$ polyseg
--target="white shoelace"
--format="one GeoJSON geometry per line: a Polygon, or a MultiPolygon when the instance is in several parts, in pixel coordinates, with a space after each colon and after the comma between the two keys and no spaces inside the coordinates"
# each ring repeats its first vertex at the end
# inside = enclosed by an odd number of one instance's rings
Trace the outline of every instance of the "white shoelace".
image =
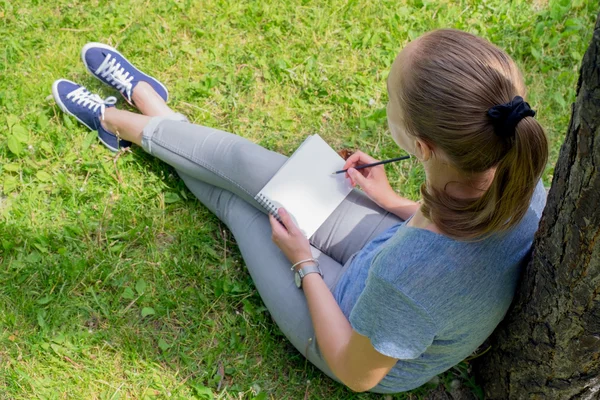
{"type": "Polygon", "coordinates": [[[73,102],[84,107],[91,109],[92,111],[96,111],[100,109],[101,118],[104,120],[104,113],[107,105],[111,105],[116,104],[117,100],[114,96],[110,96],[104,99],[102,99],[99,95],[90,93],[85,87],[81,87],[69,93],[66,97],[73,102]]]}
{"type": "Polygon", "coordinates": [[[108,53],[105,59],[95,72],[95,73],[99,75],[115,86],[120,91],[124,91],[130,103],[131,102],[132,86],[131,81],[135,78],[127,72],[125,70],[117,60],[108,53]]]}

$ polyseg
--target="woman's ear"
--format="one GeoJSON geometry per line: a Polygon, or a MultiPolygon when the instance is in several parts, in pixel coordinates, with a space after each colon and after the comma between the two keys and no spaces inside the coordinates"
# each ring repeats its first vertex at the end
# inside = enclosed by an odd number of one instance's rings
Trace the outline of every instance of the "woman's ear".
{"type": "Polygon", "coordinates": [[[433,147],[431,146],[426,142],[416,137],[415,142],[415,155],[420,161],[424,162],[430,160],[433,155],[433,147]]]}

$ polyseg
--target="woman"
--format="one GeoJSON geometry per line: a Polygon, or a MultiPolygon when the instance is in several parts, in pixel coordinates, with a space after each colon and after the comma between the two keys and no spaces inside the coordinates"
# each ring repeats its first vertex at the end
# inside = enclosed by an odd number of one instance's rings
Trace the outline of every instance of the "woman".
{"type": "Polygon", "coordinates": [[[167,106],[168,91],[158,80],[141,72],[112,47],[92,42],[84,47],[81,56],[88,70],[97,78],[121,92],[143,115],[116,109],[114,97],[104,100],[71,81],[57,80],[52,90],[59,107],[99,133],[99,139],[113,151],[132,142],[174,167],[194,195],[231,229],[260,295],[281,330],[298,350],[322,371],[356,391],[391,393],[414,389],[464,359],[480,345],[502,319],[513,297],[522,261],[529,251],[546,198],[540,178],[547,161],[547,139],[524,98],[526,90],[520,72],[507,54],[481,38],[456,30],[440,30],[428,33],[407,45],[394,61],[388,80],[388,124],[395,143],[423,163],[426,179],[421,188],[422,199],[419,203],[397,196],[388,183],[382,166],[358,170],[352,167],[376,161],[360,151],[346,161],[350,180],[363,191],[354,190],[308,242],[283,208],[278,210],[284,225],[267,216],[253,198],[287,159],[233,134],[193,124],[167,106]],[[291,268],[307,272],[297,290],[291,268]]]}

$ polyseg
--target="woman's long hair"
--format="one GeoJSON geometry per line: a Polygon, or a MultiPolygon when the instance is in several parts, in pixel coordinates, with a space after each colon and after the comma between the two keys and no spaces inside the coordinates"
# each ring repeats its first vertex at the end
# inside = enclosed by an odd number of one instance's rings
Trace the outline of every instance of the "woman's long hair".
{"type": "Polygon", "coordinates": [[[486,112],[492,107],[510,102],[516,96],[525,97],[526,91],[522,76],[514,62],[506,53],[482,38],[461,31],[444,29],[431,32],[420,38],[406,67],[402,68],[402,78],[398,87],[390,87],[390,96],[395,96],[401,109],[406,131],[443,151],[453,166],[467,176],[495,168],[493,182],[481,197],[470,199],[460,199],[424,183],[421,188],[423,200],[422,213],[444,233],[459,240],[479,238],[516,226],[526,213],[536,185],[546,165],[548,156],[548,143],[543,129],[533,117],[525,117],[517,124],[513,135],[499,135],[494,129],[493,122],[486,112]]]}

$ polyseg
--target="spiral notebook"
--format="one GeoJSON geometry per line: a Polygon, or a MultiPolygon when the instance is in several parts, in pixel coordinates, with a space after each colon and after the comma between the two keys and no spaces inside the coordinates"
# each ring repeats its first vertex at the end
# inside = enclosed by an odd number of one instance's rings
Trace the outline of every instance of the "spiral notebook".
{"type": "Polygon", "coordinates": [[[277,209],[282,206],[289,212],[306,237],[310,238],[340,204],[352,189],[349,179],[343,173],[332,176],[332,172],[343,169],[345,162],[319,135],[315,134],[308,137],[256,196],[255,198],[267,211],[278,219],[277,209]]]}

